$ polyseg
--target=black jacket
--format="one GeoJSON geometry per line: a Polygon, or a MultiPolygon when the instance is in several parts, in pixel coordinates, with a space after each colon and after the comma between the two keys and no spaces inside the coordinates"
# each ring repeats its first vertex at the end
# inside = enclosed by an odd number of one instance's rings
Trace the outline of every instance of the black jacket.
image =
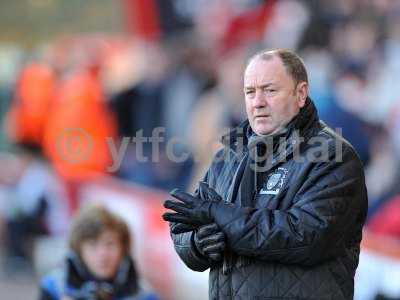
{"type": "Polygon", "coordinates": [[[307,104],[289,124],[286,130],[267,151],[268,164],[263,164],[263,172],[258,172],[254,179],[248,180],[247,167],[250,157],[249,140],[252,135],[248,120],[222,139],[226,147],[217,153],[205,177],[208,184],[218,192],[224,200],[235,204],[240,212],[234,219],[224,216],[216,216],[215,221],[226,235],[227,245],[223,263],[214,264],[199,254],[193,244],[193,232],[171,236],[178,254],[188,267],[196,271],[203,271],[210,268],[209,285],[209,299],[331,299],[353,299],[355,271],[357,267],[363,226],[367,210],[367,195],[362,164],[351,145],[319,120],[314,104],[308,99],[307,104]]]}

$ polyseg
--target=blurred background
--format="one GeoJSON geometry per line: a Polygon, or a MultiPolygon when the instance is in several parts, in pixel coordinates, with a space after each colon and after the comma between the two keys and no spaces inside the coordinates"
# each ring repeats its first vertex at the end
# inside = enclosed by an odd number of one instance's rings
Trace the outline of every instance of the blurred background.
{"type": "Polygon", "coordinates": [[[356,279],[355,299],[400,299],[400,61],[400,1],[392,0],[217,0],[17,0],[2,0],[0,4],[0,198],[0,287],[2,299],[37,299],[39,278],[62,262],[66,251],[69,225],[75,213],[87,202],[100,202],[124,217],[132,227],[134,254],[143,278],[165,299],[207,299],[208,273],[193,273],[181,263],[173,249],[167,225],[161,220],[162,202],[171,188],[179,187],[192,192],[219,147],[219,138],[228,128],[236,125],[246,118],[242,90],[242,73],[247,59],[259,49],[281,47],[293,49],[303,57],[309,72],[311,96],[319,110],[320,118],[343,134],[355,147],[364,163],[369,197],[369,212],[356,279]]]}

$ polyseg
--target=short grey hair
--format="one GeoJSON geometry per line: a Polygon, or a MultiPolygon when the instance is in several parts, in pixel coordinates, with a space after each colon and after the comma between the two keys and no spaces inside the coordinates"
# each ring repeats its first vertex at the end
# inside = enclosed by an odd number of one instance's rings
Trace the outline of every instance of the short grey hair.
{"type": "Polygon", "coordinates": [[[293,79],[296,85],[301,82],[305,82],[309,83],[308,78],[307,69],[306,71],[305,65],[302,59],[295,53],[287,49],[277,48],[279,49],[263,50],[252,56],[248,61],[246,68],[253,60],[258,59],[265,60],[269,60],[276,56],[280,58],[288,73],[293,79]]]}

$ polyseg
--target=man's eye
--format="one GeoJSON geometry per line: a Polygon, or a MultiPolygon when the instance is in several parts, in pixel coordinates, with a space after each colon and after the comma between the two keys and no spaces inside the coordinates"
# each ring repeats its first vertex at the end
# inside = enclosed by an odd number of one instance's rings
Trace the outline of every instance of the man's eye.
{"type": "Polygon", "coordinates": [[[244,93],[247,95],[249,95],[254,93],[254,91],[253,90],[249,90],[244,93]]]}
{"type": "Polygon", "coordinates": [[[267,88],[263,90],[266,92],[269,93],[274,93],[276,90],[275,89],[267,88]]]}

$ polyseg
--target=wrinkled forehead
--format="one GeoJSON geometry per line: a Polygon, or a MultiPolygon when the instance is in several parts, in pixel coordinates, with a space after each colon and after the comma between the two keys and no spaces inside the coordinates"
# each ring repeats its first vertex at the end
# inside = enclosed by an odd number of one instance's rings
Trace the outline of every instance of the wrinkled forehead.
{"type": "Polygon", "coordinates": [[[255,58],[251,61],[246,68],[244,74],[244,85],[255,85],[267,82],[274,82],[283,80],[286,74],[286,71],[279,57],[275,56],[271,56],[267,59],[259,58],[255,58]]]}

